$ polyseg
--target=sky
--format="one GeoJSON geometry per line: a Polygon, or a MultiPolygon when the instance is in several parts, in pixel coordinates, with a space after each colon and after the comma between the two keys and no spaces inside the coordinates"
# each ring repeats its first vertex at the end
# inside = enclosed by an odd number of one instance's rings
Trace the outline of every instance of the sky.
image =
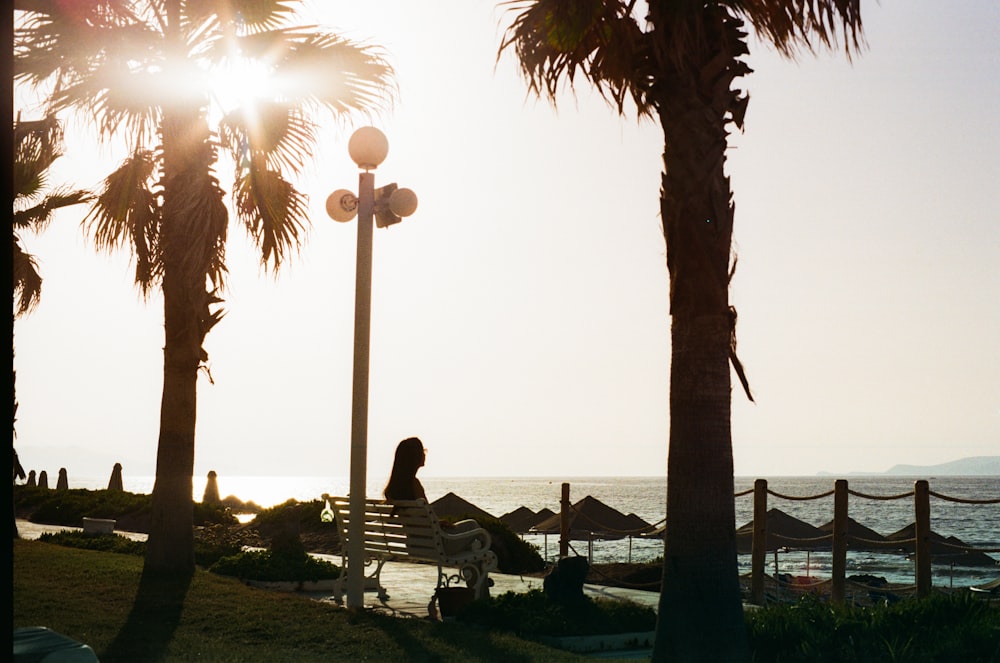
{"type": "MultiPolygon", "coordinates": [[[[345,149],[352,128],[371,123],[388,135],[390,154],[375,172],[376,187],[393,182],[417,192],[419,209],[399,225],[374,231],[368,489],[377,493],[399,440],[416,434],[429,449],[423,476],[659,476],[666,470],[670,342],[665,251],[657,204],[663,139],[656,122],[620,116],[584,85],[559,97],[558,109],[529,95],[512,54],[495,58],[508,16],[490,0],[441,0],[426,2],[340,0],[307,4],[305,20],[384,49],[397,74],[399,95],[391,110],[348,126],[330,122],[299,187],[309,194],[312,227],[304,247],[276,277],[262,272],[245,233],[233,224],[227,250],[226,316],[205,340],[214,384],[200,377],[195,475],[347,476],[350,457],[355,223],[336,224],[323,211],[330,191],[357,187],[357,169],[345,149]]],[[[751,75],[741,81],[751,97],[744,133],[732,136],[727,166],[736,205],[734,245],[739,261],[730,296],[739,313],[738,348],[757,402],[748,403],[734,377],[732,426],[735,475],[759,477],[886,470],[896,464],[931,465],[969,456],[1000,455],[1000,166],[1000,76],[1000,5],[992,0],[862,2],[868,48],[850,62],[842,53],[804,54],[794,63],[752,40],[751,75]]],[[[128,254],[96,254],[79,227],[83,209],[61,212],[43,234],[23,238],[45,278],[40,307],[14,325],[18,410],[15,445],[25,468],[103,478],[120,461],[126,475],[154,474],[162,371],[162,297],[143,300],[133,285],[128,254]]],[[[95,144],[69,122],[67,153],[53,168],[53,182],[92,187],[119,162],[122,153],[95,144]]]]}

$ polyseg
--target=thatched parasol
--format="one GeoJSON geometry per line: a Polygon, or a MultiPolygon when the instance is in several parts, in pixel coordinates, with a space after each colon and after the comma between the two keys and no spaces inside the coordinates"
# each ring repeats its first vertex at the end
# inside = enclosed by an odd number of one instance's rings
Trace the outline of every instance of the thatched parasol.
{"type": "MultiPolygon", "coordinates": [[[[651,525],[635,514],[624,514],[589,495],[571,506],[569,516],[570,538],[574,540],[607,539],[620,539],[630,536],[642,535],[651,529],[651,525]]],[[[532,527],[532,531],[539,533],[561,533],[561,514],[555,514],[532,527]]]]}
{"type": "Polygon", "coordinates": [[[500,520],[506,524],[510,529],[516,533],[521,534],[528,532],[539,523],[555,515],[548,507],[536,512],[524,506],[522,506],[500,517],[500,520]]]}
{"type": "MultiPolygon", "coordinates": [[[[794,517],[776,508],[772,508],[766,512],[766,550],[771,551],[784,549],[807,550],[829,549],[832,545],[829,539],[815,541],[829,534],[815,526],[794,517]],[[790,539],[798,539],[802,541],[794,541],[790,539]]],[[[753,528],[752,520],[736,530],[737,547],[738,553],[748,553],[752,550],[753,528]]]]}
{"type": "Polygon", "coordinates": [[[484,518],[494,520],[496,518],[484,510],[452,492],[450,492],[431,503],[433,509],[435,514],[440,517],[470,517],[477,520],[484,518]]]}
{"type": "MultiPolygon", "coordinates": [[[[847,535],[848,537],[848,546],[849,550],[883,552],[888,550],[887,546],[879,544],[887,541],[886,537],[849,517],[848,519],[847,535]]],[[[821,530],[829,534],[833,532],[834,520],[820,526],[821,530]]]]}
{"type": "MultiPolygon", "coordinates": [[[[935,532],[931,531],[929,535],[930,541],[930,552],[933,564],[953,564],[962,566],[989,567],[997,566],[1000,562],[985,553],[974,550],[963,550],[959,548],[968,547],[966,543],[954,536],[945,537],[935,532]]],[[[911,554],[915,553],[915,543],[909,540],[915,538],[915,523],[911,523],[905,527],[887,536],[886,540],[899,542],[898,550],[911,554]]]]}

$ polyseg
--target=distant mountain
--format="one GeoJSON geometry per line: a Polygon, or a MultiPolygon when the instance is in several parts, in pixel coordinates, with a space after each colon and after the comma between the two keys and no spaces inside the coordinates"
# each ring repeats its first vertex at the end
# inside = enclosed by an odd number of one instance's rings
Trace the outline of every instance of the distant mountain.
{"type": "Polygon", "coordinates": [[[980,456],[964,458],[936,465],[923,466],[899,464],[893,467],[883,474],[901,476],[1000,476],[1000,456],[980,456]]]}
{"type": "MultiPolygon", "coordinates": [[[[884,472],[850,472],[849,475],[878,476],[886,475],[915,477],[948,476],[1000,476],[1000,456],[979,456],[964,458],[936,465],[912,465],[902,464],[896,465],[884,472]]],[[[830,472],[819,472],[819,476],[830,476],[830,472]]]]}

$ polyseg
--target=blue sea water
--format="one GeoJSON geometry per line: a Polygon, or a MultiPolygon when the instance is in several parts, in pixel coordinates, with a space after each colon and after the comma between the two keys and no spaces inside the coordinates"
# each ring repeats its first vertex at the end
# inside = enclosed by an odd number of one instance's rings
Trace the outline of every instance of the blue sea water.
{"type": "MultiPolygon", "coordinates": [[[[524,506],[534,511],[547,508],[558,513],[562,483],[569,483],[571,504],[589,495],[626,514],[633,513],[652,524],[661,523],[665,515],[666,478],[662,477],[475,477],[455,478],[421,477],[430,501],[452,492],[497,517],[524,506]]],[[[220,475],[217,480],[221,496],[233,495],[266,507],[292,499],[306,501],[319,498],[323,494],[347,494],[348,477],[253,477],[220,475]]],[[[954,536],[979,549],[1000,549],[1000,504],[963,504],[931,496],[931,529],[944,536],[954,536]]],[[[913,497],[884,501],[850,495],[849,517],[886,536],[914,522],[913,497]]],[[[598,562],[647,561],[662,556],[662,540],[628,538],[615,541],[573,541],[573,550],[598,562]]],[[[850,552],[848,556],[848,574],[869,573],[903,584],[913,583],[913,562],[900,553],[850,552]]],[[[932,492],[954,498],[981,500],[1000,500],[1000,477],[927,477],[932,492]]],[[[771,494],[767,505],[819,527],[833,519],[833,496],[804,501],[783,499],[771,494]]],[[[830,577],[830,553],[793,551],[777,555],[778,572],[830,577]]],[[[888,476],[847,477],[850,491],[869,496],[894,496],[912,492],[915,478],[888,476]]],[[[770,491],[786,496],[805,497],[831,492],[835,477],[772,477],[767,479],[770,491]]],[[[934,566],[934,585],[964,586],[992,580],[1000,576],[1000,568],[934,566]]],[[[525,535],[550,560],[558,554],[558,536],[525,535]]],[[[737,527],[752,521],[753,497],[749,495],[735,498],[737,527]]],[[[124,476],[125,490],[141,493],[151,492],[154,478],[124,476]]],[[[108,479],[70,479],[70,488],[106,488],[108,479]]],[[[734,494],[753,488],[755,477],[736,477],[734,494]]],[[[194,498],[200,501],[207,479],[195,477],[194,498]]],[[[368,494],[377,497],[383,483],[369,480],[368,494]]],[[[738,556],[742,574],[750,571],[749,555],[738,556]]],[[[768,572],[774,572],[774,558],[769,555],[768,572]]],[[[990,553],[994,559],[1000,559],[1000,553],[990,553]]]]}

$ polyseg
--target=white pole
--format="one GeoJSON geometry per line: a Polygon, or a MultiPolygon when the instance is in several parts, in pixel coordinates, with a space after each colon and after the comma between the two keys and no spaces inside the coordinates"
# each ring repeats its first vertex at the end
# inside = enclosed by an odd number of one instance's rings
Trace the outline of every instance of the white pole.
{"type": "Polygon", "coordinates": [[[369,373],[372,248],[374,205],[374,175],[368,171],[359,174],[358,228],[356,274],[353,385],[348,538],[347,608],[362,608],[364,603],[364,521],[366,492],[369,373]]]}

